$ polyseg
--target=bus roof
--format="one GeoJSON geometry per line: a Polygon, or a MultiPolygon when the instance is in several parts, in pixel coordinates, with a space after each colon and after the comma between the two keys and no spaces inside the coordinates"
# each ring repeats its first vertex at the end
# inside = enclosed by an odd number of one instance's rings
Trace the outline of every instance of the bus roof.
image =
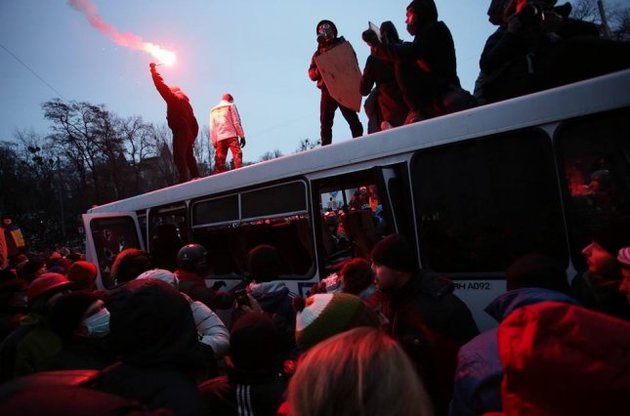
{"type": "Polygon", "coordinates": [[[396,156],[420,149],[531,126],[542,125],[579,116],[618,108],[630,105],[630,69],[540,92],[455,113],[342,142],[258,163],[216,175],[206,177],[91,208],[88,213],[101,213],[135,211],[189,199],[202,195],[215,194],[285,178],[314,173],[339,166],[345,166],[370,160],[396,156]]]}

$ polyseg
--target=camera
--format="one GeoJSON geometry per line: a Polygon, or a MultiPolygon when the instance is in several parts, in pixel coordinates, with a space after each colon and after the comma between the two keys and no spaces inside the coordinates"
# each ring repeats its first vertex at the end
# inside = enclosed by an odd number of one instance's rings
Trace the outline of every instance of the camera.
{"type": "Polygon", "coordinates": [[[243,288],[236,291],[235,292],[235,298],[238,306],[247,306],[251,307],[250,301],[248,296],[247,293],[247,289],[243,288]]]}

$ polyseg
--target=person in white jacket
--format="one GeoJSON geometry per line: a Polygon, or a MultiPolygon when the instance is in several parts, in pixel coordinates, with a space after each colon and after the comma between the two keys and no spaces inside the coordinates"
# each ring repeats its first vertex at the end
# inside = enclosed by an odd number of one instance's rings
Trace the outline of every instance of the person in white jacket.
{"type": "Polygon", "coordinates": [[[242,167],[242,152],[241,148],[245,146],[246,142],[240,118],[232,96],[231,94],[225,92],[219,104],[211,109],[210,114],[210,135],[213,146],[215,150],[215,164],[214,173],[220,173],[226,170],[225,165],[228,147],[232,154],[234,170],[242,167]]]}
{"type": "MultiPolygon", "coordinates": [[[[200,301],[194,301],[181,291],[180,294],[188,300],[193,316],[196,328],[199,335],[199,342],[208,346],[212,349],[216,358],[220,358],[228,353],[230,343],[229,338],[229,332],[222,320],[208,307],[200,301]]],[[[161,280],[178,289],[179,284],[179,280],[174,273],[164,269],[152,269],[140,274],[136,279],[144,279],[151,278],[161,280]]]]}

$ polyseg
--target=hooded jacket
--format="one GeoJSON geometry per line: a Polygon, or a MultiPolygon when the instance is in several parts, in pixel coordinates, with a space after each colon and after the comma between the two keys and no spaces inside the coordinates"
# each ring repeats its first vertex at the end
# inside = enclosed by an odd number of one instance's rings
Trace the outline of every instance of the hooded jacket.
{"type": "Polygon", "coordinates": [[[169,87],[163,80],[160,74],[156,71],[151,71],[152,78],[158,91],[167,104],[167,120],[169,128],[174,132],[183,133],[189,133],[192,139],[196,138],[198,131],[198,124],[188,98],[179,88],[173,87],[169,87]]]}
{"type": "MultiPolygon", "coordinates": [[[[450,415],[476,415],[494,411],[501,411],[501,383],[503,376],[503,368],[500,362],[497,335],[498,328],[493,328],[479,335],[461,347],[458,354],[458,363],[455,378],[453,397],[449,411],[450,415]]],[[[566,294],[551,290],[539,288],[523,288],[506,292],[491,302],[484,310],[501,324],[513,311],[525,306],[548,301],[554,301],[575,304],[575,300],[566,294]]]]}
{"type": "Polygon", "coordinates": [[[210,126],[212,143],[215,144],[219,141],[239,137],[245,137],[243,130],[239,114],[235,104],[225,100],[221,100],[219,104],[211,109],[210,114],[210,126]]]}

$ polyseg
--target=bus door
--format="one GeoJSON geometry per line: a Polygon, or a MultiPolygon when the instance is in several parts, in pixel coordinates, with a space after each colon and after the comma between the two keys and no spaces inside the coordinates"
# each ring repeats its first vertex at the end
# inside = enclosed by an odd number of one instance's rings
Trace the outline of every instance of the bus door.
{"type": "Polygon", "coordinates": [[[97,277],[96,282],[99,289],[104,290],[113,287],[114,283],[110,277],[111,266],[117,254],[128,248],[136,248],[145,250],[137,217],[134,212],[121,212],[119,213],[93,214],[82,214],[85,229],[86,241],[86,259],[97,265],[97,277]]]}

